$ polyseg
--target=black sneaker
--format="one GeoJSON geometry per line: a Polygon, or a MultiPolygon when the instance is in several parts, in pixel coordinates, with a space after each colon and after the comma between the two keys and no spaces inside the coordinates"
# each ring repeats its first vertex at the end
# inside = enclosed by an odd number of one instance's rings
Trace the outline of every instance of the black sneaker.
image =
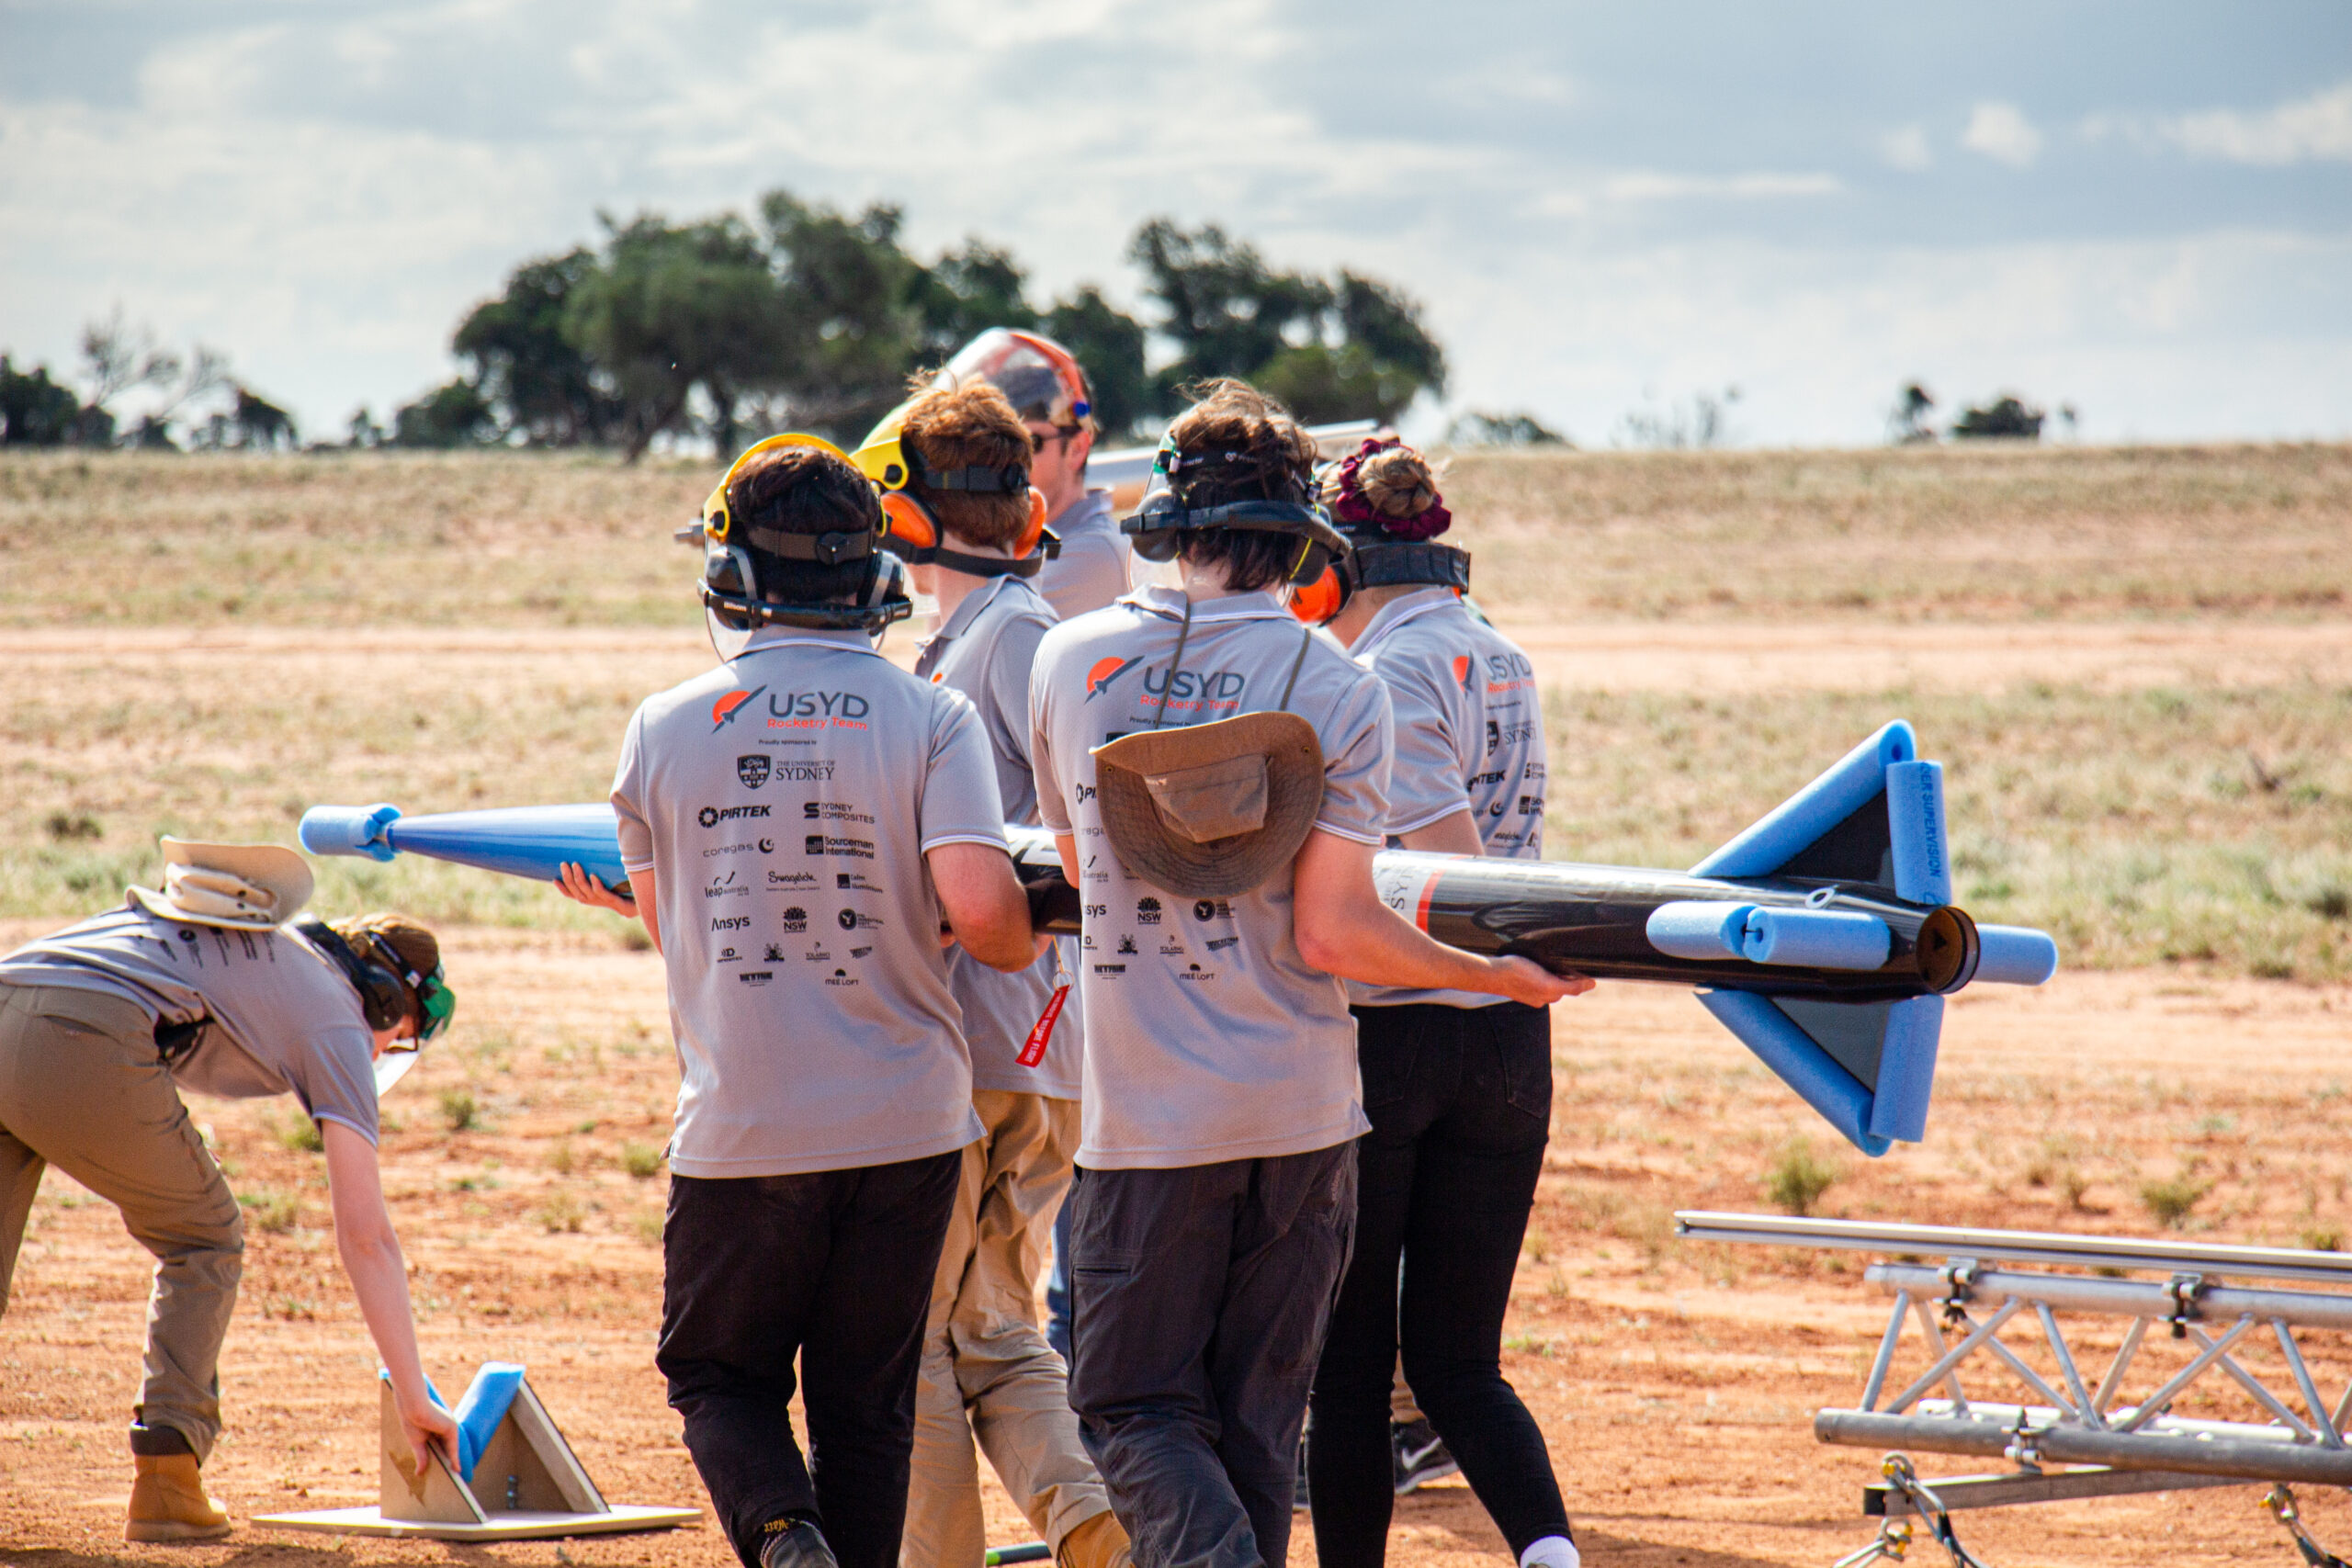
{"type": "Polygon", "coordinates": [[[1306,1511],[1311,1508],[1308,1474],[1308,1433],[1303,1430],[1296,1451],[1296,1472],[1293,1507],[1295,1512],[1306,1511]]]}
{"type": "Polygon", "coordinates": [[[1436,1479],[1459,1473],[1459,1465],[1425,1417],[1412,1423],[1391,1426],[1394,1494],[1400,1497],[1436,1479]]]}
{"type": "Polygon", "coordinates": [[[796,1519],[784,1529],[773,1533],[762,1547],[760,1557],[761,1568],[838,1568],[837,1561],[816,1523],[806,1519],[796,1519]]]}

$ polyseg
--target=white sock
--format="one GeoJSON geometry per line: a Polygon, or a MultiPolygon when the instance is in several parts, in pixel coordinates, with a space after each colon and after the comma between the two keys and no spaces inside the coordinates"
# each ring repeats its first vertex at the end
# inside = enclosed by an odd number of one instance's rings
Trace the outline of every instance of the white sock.
{"type": "Polygon", "coordinates": [[[1543,1538],[1531,1544],[1519,1558],[1520,1568],[1580,1568],[1580,1557],[1577,1548],[1566,1537],[1555,1535],[1543,1538]]]}

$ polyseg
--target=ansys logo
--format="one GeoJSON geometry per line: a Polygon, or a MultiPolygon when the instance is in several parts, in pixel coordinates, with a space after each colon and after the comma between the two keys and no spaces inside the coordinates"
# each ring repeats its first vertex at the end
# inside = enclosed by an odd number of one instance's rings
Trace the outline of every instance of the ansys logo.
{"type": "Polygon", "coordinates": [[[747,691],[732,691],[719,697],[715,703],[711,711],[714,722],[713,734],[731,723],[745,705],[766,689],[764,685],[747,691]]]}
{"type": "Polygon", "coordinates": [[[1141,662],[1141,656],[1123,660],[1114,656],[1099,660],[1089,671],[1086,679],[1086,694],[1089,701],[1102,690],[1126,671],[1141,662]]]}

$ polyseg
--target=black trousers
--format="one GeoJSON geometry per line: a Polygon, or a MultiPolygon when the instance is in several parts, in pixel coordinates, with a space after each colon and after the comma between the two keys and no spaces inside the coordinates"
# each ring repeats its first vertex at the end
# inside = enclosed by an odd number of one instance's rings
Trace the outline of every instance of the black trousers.
{"type": "Polygon", "coordinates": [[[1350,1144],[1307,1153],[1167,1169],[1082,1170],[1070,1198],[1074,1359],[1068,1387],[1084,1443],[1107,1485],[1114,1512],[1133,1540],[1136,1568],[1281,1568],[1287,1559],[1298,1440],[1316,1361],[1349,1248],[1354,1207],[1355,1164],[1350,1144]]]}
{"type": "Polygon", "coordinates": [[[664,1303],[657,1364],[668,1381],[669,1402],[684,1417],[684,1439],[739,1559],[752,1568],[768,1533],[800,1517],[818,1521],[842,1568],[896,1568],[905,1515],[920,1352],[931,1291],[957,1184],[961,1154],[953,1151],[914,1161],[803,1175],[719,1179],[673,1177],[664,1235],[664,1303]],[[809,1454],[805,1463],[787,1414],[800,1355],[809,1454]]]}
{"type": "Polygon", "coordinates": [[[1548,1012],[1508,1002],[1474,1010],[1426,1004],[1354,1009],[1370,1134],[1357,1142],[1358,1212],[1355,1245],[1314,1382],[1308,1461],[1317,1560],[1323,1568],[1375,1568],[1383,1562],[1393,1502],[1389,1393],[1400,1341],[1407,1383],[1516,1555],[1544,1536],[1569,1534],[1566,1510],[1540,1428],[1499,1371],[1500,1333],[1547,1138],[1552,1089],[1548,1012]]]}

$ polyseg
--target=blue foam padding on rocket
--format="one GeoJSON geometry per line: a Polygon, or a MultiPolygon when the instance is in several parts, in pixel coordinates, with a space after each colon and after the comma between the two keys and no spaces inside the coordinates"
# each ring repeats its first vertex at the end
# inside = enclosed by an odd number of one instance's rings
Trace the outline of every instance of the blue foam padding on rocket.
{"type": "Polygon", "coordinates": [[[1889,1140],[1917,1143],[1924,1137],[1937,1058],[1944,1001],[1941,996],[1929,995],[1906,998],[1893,1005],[1889,1012],[1868,1124],[1870,1134],[1889,1140]]]}
{"type": "Polygon", "coordinates": [[[2047,933],[2030,928],[1982,925],[1977,927],[1981,953],[1974,980],[2037,987],[2051,978],[2059,964],[2059,954],[2054,941],[2047,933]]]}
{"type": "Polygon", "coordinates": [[[1749,910],[1741,952],[1745,957],[1757,964],[1865,971],[1877,969],[1885,963],[1891,947],[1891,931],[1879,918],[1857,911],[1760,907],[1749,910]]]}
{"type": "Polygon", "coordinates": [[[1884,774],[1890,830],[1890,843],[1894,887],[1898,897],[1915,903],[1941,906],[1951,902],[1951,884],[1946,841],[1941,764],[1932,761],[1913,761],[1890,764],[1884,774]]]}
{"type": "Polygon", "coordinates": [[[381,839],[385,825],[401,816],[398,807],[381,803],[363,807],[331,806],[313,807],[304,813],[298,829],[298,839],[304,850],[317,855],[366,855],[379,861],[390,861],[395,852],[381,839]]]}
{"type": "Polygon", "coordinates": [[[1907,721],[1893,720],[1798,793],[1693,867],[1692,874],[1726,877],[1769,876],[1882,791],[1887,766],[1917,757],[1917,739],[1907,721]]]}
{"type": "Polygon", "coordinates": [[[1705,960],[1742,956],[1741,944],[1752,905],[1720,901],[1677,901],[1658,906],[1646,919],[1645,933],[1652,946],[1664,954],[1689,960],[1705,960]]]}
{"type": "Polygon", "coordinates": [[[1704,990],[1697,994],[1702,1003],[1763,1062],[1855,1146],[1873,1158],[1886,1152],[1890,1141],[1869,1131],[1872,1095],[1766,998],[1744,992],[1704,990]]]}
{"type": "Polygon", "coordinates": [[[458,1425],[459,1473],[470,1483],[477,1461],[506,1414],[524,1382],[526,1369],[520,1364],[492,1362],[482,1364],[453,1414],[458,1425]]]}

